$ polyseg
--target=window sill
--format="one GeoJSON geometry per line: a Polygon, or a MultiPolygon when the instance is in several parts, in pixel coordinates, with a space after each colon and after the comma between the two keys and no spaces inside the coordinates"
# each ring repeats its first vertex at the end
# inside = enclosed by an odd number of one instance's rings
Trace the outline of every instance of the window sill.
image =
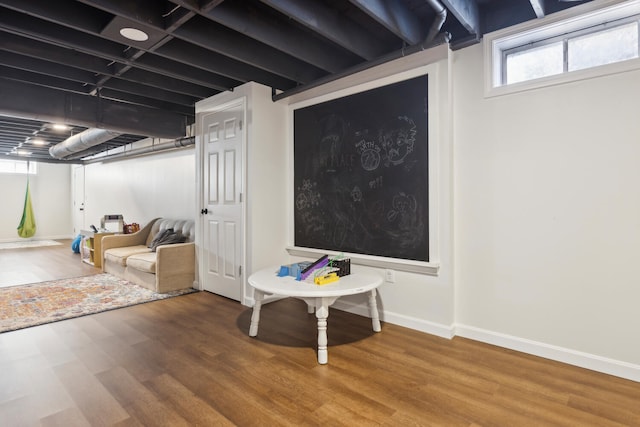
{"type": "Polygon", "coordinates": [[[363,265],[372,267],[393,269],[395,270],[437,276],[440,268],[439,263],[414,261],[357,254],[339,252],[308,248],[290,246],[286,248],[290,256],[296,256],[312,258],[317,258],[323,255],[342,255],[350,259],[353,264],[363,265]]]}

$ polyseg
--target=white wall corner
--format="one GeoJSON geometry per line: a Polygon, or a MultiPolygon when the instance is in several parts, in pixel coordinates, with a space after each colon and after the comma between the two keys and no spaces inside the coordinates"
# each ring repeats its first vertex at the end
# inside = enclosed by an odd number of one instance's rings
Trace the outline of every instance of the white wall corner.
{"type": "Polygon", "coordinates": [[[634,381],[640,382],[640,365],[634,364],[583,352],[509,335],[457,323],[454,328],[455,335],[541,357],[611,375],[634,381]]]}

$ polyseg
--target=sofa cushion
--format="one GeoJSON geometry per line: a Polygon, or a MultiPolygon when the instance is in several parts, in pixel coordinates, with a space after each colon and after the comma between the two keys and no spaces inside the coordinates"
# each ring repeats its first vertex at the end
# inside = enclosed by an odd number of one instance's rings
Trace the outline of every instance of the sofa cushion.
{"type": "Polygon", "coordinates": [[[173,229],[168,229],[158,233],[158,235],[151,243],[149,247],[154,252],[156,252],[157,247],[163,245],[175,244],[180,243],[184,243],[187,238],[182,235],[181,231],[174,232],[173,229]]]}
{"type": "Polygon", "coordinates": [[[144,245],[137,245],[135,246],[130,246],[114,248],[109,249],[104,252],[105,261],[110,261],[118,264],[122,266],[126,266],[126,262],[127,258],[133,255],[143,253],[149,253],[152,251],[144,245]]]}
{"type": "Polygon", "coordinates": [[[156,237],[159,232],[170,228],[186,237],[185,242],[195,242],[195,222],[192,220],[181,220],[161,218],[155,221],[146,239],[146,245],[149,246],[154,238],[156,237]]]}
{"type": "Polygon", "coordinates": [[[126,264],[128,268],[132,268],[148,273],[156,274],[156,253],[152,252],[147,253],[142,253],[136,254],[129,256],[126,260],[126,264]]]}
{"type": "Polygon", "coordinates": [[[147,246],[153,251],[155,251],[155,248],[159,245],[170,235],[174,233],[174,230],[171,228],[166,228],[168,229],[163,229],[157,232],[153,239],[147,246]]]}

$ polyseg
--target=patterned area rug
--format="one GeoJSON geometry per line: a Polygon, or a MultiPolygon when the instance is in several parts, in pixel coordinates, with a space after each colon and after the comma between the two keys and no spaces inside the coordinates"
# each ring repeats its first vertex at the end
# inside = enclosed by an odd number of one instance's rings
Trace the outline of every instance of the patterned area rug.
{"type": "Polygon", "coordinates": [[[0,249],[11,249],[28,248],[48,246],[62,245],[62,243],[52,240],[21,240],[23,241],[5,242],[0,242],[0,249]]]}
{"type": "Polygon", "coordinates": [[[0,333],[100,312],[195,292],[192,288],[160,294],[105,273],[96,275],[2,288],[0,288],[0,333]]]}

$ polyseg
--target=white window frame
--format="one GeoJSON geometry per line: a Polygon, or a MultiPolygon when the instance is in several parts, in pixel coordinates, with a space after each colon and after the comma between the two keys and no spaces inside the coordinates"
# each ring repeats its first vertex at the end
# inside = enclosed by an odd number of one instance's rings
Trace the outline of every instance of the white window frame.
{"type": "Polygon", "coordinates": [[[640,58],[593,67],[511,84],[502,84],[503,76],[504,52],[529,43],[534,43],[562,36],[564,34],[598,26],[606,22],[617,21],[632,16],[640,14],[640,0],[597,0],[535,20],[530,21],[505,29],[484,35],[485,89],[485,97],[492,97],[597,77],[640,69],[640,58]]]}
{"type": "Polygon", "coordinates": [[[37,162],[24,160],[18,160],[0,159],[4,163],[13,163],[13,171],[5,171],[2,169],[0,169],[0,174],[4,174],[25,175],[27,174],[32,175],[37,175],[37,171],[38,167],[37,162]],[[19,163],[27,163],[27,172],[17,171],[15,166],[19,163]]]}

